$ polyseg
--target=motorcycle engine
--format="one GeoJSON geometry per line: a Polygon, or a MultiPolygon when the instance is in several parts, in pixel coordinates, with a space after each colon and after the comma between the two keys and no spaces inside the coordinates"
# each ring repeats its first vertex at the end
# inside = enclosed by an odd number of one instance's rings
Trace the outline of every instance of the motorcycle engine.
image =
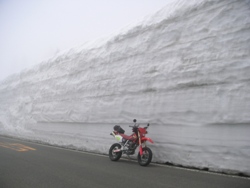
{"type": "Polygon", "coordinates": [[[136,147],[136,143],[135,143],[131,141],[129,141],[128,145],[129,143],[129,149],[130,149],[134,150],[136,147]]]}

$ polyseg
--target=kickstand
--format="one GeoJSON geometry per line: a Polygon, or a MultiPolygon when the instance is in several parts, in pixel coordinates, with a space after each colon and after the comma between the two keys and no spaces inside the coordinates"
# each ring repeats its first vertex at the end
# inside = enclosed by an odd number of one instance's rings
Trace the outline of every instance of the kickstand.
{"type": "Polygon", "coordinates": [[[127,156],[130,161],[131,159],[129,155],[128,154],[127,156]]]}

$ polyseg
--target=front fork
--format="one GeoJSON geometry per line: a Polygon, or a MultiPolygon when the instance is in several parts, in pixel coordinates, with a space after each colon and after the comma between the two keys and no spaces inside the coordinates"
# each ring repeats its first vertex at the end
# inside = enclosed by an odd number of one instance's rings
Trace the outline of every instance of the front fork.
{"type": "Polygon", "coordinates": [[[143,153],[143,152],[141,140],[140,132],[138,131],[139,147],[139,152],[142,157],[143,153]]]}

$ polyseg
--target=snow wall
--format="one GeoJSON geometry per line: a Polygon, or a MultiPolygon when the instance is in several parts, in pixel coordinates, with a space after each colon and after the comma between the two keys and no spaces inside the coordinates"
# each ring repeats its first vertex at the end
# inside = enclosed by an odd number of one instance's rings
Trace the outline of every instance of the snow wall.
{"type": "Polygon", "coordinates": [[[213,171],[250,174],[250,4],[249,0],[226,0],[218,1],[212,0],[200,1],[178,1],[167,6],[152,16],[112,37],[106,41],[89,43],[81,47],[72,49],[19,74],[13,75],[0,82],[0,130],[2,134],[54,145],[98,153],[107,154],[110,145],[116,141],[108,134],[112,131],[114,125],[119,124],[130,134],[131,130],[128,125],[133,125],[132,121],[135,117],[141,124],[151,123],[148,136],[156,142],[149,145],[154,154],[153,161],[161,163],[170,163],[190,167],[205,168],[213,171]]]}

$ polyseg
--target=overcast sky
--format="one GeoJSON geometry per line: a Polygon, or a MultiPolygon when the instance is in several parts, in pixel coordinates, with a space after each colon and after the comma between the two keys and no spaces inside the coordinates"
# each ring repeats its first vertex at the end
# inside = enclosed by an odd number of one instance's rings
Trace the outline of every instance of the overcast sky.
{"type": "Polygon", "coordinates": [[[115,33],[117,33],[123,28],[138,21],[142,21],[145,16],[150,15],[164,7],[169,0],[80,0],[0,0],[0,81],[7,77],[8,75],[22,71],[50,58],[58,52],[68,49],[99,38],[108,37],[115,33]]]}

